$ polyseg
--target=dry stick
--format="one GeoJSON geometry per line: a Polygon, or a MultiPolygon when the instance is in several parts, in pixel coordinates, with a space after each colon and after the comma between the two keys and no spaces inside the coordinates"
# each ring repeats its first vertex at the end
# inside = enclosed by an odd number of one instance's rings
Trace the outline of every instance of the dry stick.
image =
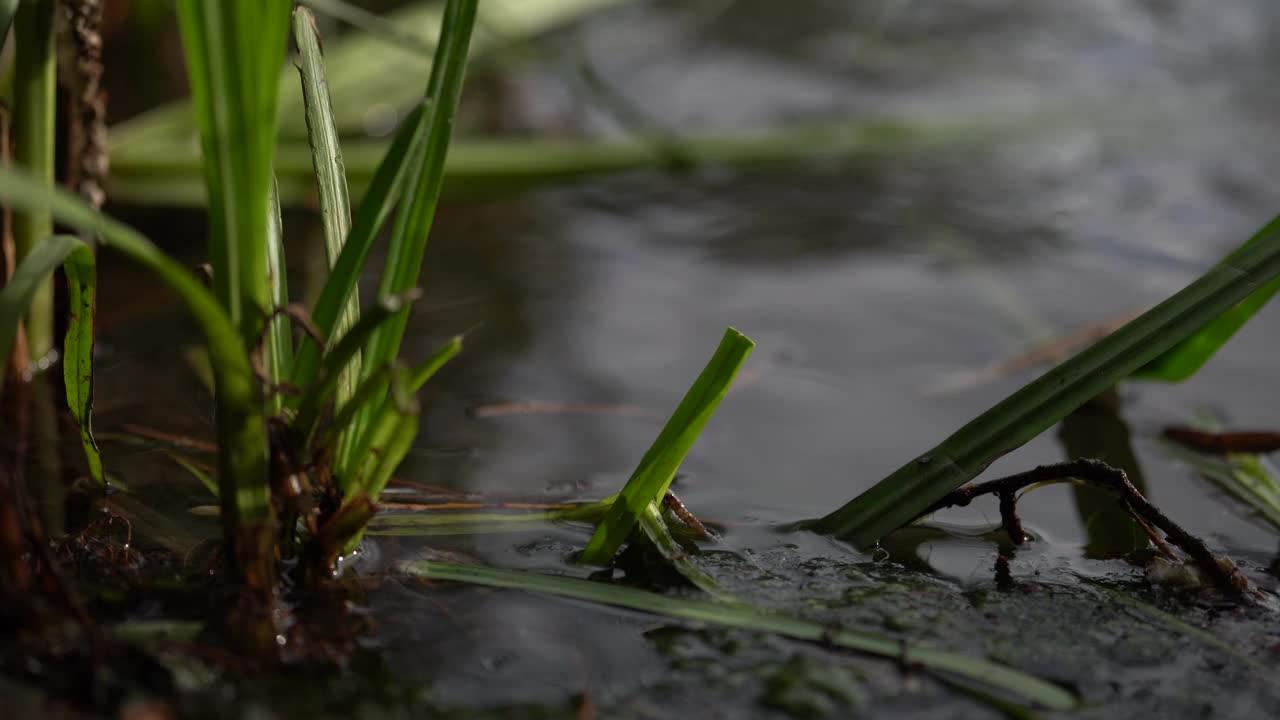
{"type": "Polygon", "coordinates": [[[1211,454],[1224,455],[1232,453],[1251,454],[1271,453],[1280,449],[1280,432],[1270,431],[1241,431],[1213,433],[1180,426],[1170,426],[1163,431],[1163,437],[1195,450],[1211,454]]]}
{"type": "Polygon", "coordinates": [[[1002,521],[1014,544],[1021,544],[1026,538],[1016,514],[1016,492],[1040,483],[1074,479],[1115,492],[1128,511],[1144,524],[1148,523],[1162,530],[1172,543],[1184,551],[1219,589],[1233,596],[1240,596],[1249,587],[1247,579],[1228,561],[1222,563],[1201,540],[1179,526],[1146,499],[1129,480],[1123,470],[1110,466],[1099,460],[1082,458],[1073,461],[1040,466],[1028,471],[979,484],[962,487],[946,495],[921,515],[927,515],[945,508],[967,506],[974,499],[983,495],[994,494],[1000,497],[1002,521]]]}

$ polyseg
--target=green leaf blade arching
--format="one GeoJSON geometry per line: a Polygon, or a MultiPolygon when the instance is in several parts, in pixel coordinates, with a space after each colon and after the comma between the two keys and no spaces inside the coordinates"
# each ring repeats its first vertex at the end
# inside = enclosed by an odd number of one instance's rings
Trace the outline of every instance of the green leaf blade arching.
{"type": "Polygon", "coordinates": [[[728,390],[737,372],[754,347],[754,342],[733,328],[728,328],[711,359],[695,381],[639,464],[612,507],[598,527],[581,556],[580,562],[600,565],[608,563],[630,534],[651,503],[662,500],[678,468],[728,390]]]}
{"type": "Polygon", "coordinates": [[[777,635],[810,642],[821,642],[899,662],[904,655],[928,671],[956,676],[1007,692],[1049,710],[1070,711],[1079,703],[1073,694],[1049,682],[986,659],[905,643],[898,638],[878,635],[860,630],[835,629],[817,622],[761,611],[745,606],[700,599],[672,596],[598,582],[519,571],[428,561],[403,563],[402,571],[420,577],[540,593],[625,608],[669,618],[777,635]]]}
{"type": "MultiPolygon", "coordinates": [[[[303,6],[294,9],[294,36],[299,55],[298,69],[300,73],[308,138],[315,176],[327,263],[331,271],[337,262],[350,231],[351,211],[347,181],[338,131],[335,125],[318,30],[312,13],[303,6]]],[[[350,401],[361,375],[361,359],[358,352],[341,372],[336,395],[338,408],[350,401]]],[[[335,325],[324,331],[340,338],[354,325],[359,316],[359,298],[354,286],[348,292],[345,304],[335,325]]]]}
{"type": "MultiPolygon", "coordinates": [[[[77,247],[84,246],[78,238],[58,235],[50,237],[34,246],[29,254],[19,262],[10,281],[0,291],[0,361],[6,364],[12,354],[20,322],[38,293],[46,286],[51,275],[77,247]]],[[[4,374],[0,372],[0,388],[3,388],[4,374]]],[[[0,172],[7,172],[1,168],[0,172]]]]}
{"type": "Polygon", "coordinates": [[[77,423],[91,478],[102,487],[107,482],[101,453],[92,432],[94,323],[96,299],[96,263],[93,251],[86,245],[82,244],[72,250],[63,265],[68,284],[70,305],[68,326],[64,342],[63,369],[68,406],[77,423]]]}
{"type": "Polygon", "coordinates": [[[963,427],[935,447],[915,459],[829,515],[807,524],[814,531],[837,536],[863,548],[873,544],[887,533],[913,520],[947,493],[973,479],[993,461],[1030,440],[1092,398],[1162,355],[1246,298],[1280,277],[1280,218],[1202,276],[1148,312],[1045,373],[963,427]]]}

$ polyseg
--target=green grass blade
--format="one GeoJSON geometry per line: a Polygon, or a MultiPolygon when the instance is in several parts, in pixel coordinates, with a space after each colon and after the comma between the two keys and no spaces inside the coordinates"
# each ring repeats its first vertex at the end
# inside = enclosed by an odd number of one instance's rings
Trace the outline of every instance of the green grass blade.
{"type": "Polygon", "coordinates": [[[807,525],[813,530],[837,536],[863,548],[870,545],[889,532],[911,521],[944,495],[974,478],[996,459],[1016,449],[1112,385],[1141,368],[1280,275],[1280,219],[1276,219],[1222,263],[1205,272],[1199,279],[1146,313],[1042,375],[966,425],[936,447],[919,456],[836,511],[807,525]]]}
{"type": "MultiPolygon", "coordinates": [[[[331,270],[337,262],[351,227],[351,210],[343,159],[338,133],[334,124],[332,105],[328,89],[318,30],[312,13],[302,6],[294,10],[294,36],[300,58],[298,67],[301,78],[308,137],[315,174],[327,261],[331,270]]],[[[350,400],[361,375],[361,359],[358,352],[341,372],[336,393],[337,406],[342,407],[350,400]]],[[[335,325],[324,331],[340,338],[354,325],[359,315],[359,297],[353,286],[335,325]]]]}
{"type": "Polygon", "coordinates": [[[0,168],[0,199],[12,207],[48,209],[61,222],[80,231],[96,235],[100,246],[115,250],[135,262],[175,292],[201,328],[215,376],[219,461],[219,478],[224,516],[232,518],[225,526],[230,534],[245,521],[259,521],[269,515],[270,499],[267,471],[267,432],[259,385],[238,331],[213,295],[185,268],[172,260],[136,231],[102,215],[75,196],[60,189],[51,189],[28,175],[9,168],[0,168]]]}
{"type": "Polygon", "coordinates": [[[303,388],[303,393],[292,425],[301,438],[311,438],[316,430],[324,410],[337,388],[345,370],[363,345],[380,327],[391,320],[402,308],[417,298],[416,291],[386,298],[368,309],[355,325],[323,358],[315,382],[303,388]]]}
{"type": "MultiPolygon", "coordinates": [[[[410,172],[410,163],[416,154],[414,148],[425,139],[426,119],[425,105],[420,105],[408,117],[388,149],[383,153],[353,220],[348,236],[313,309],[311,322],[332,344],[338,340],[333,330],[349,298],[354,296],[355,289],[373,245],[393,207],[399,200],[403,186],[410,172]]],[[[303,339],[294,365],[293,382],[300,387],[310,386],[319,365],[320,349],[310,339],[303,339]]]]}
{"type": "Polygon", "coordinates": [[[739,602],[713,578],[694,563],[689,555],[674,539],[657,502],[650,502],[637,519],[640,528],[654,550],[658,552],[669,565],[694,586],[721,602],[734,603],[739,602]]]}
{"type": "MultiPolygon", "coordinates": [[[[13,162],[35,176],[47,187],[55,185],[56,103],[56,56],[55,21],[57,9],[55,0],[24,0],[17,8],[13,20],[15,40],[12,110],[13,162]]],[[[28,349],[32,361],[42,358],[54,348],[54,312],[52,279],[46,279],[36,290],[30,301],[25,322],[28,349]]],[[[16,258],[19,263],[41,243],[54,233],[49,212],[43,208],[20,209],[14,208],[11,226],[16,258]]]]}
{"type": "Polygon", "coordinates": [[[608,514],[599,526],[581,556],[580,562],[600,565],[607,564],[633,530],[650,503],[660,501],[665,495],[678,468],[729,388],[736,373],[754,347],[754,343],[735,329],[729,327],[711,359],[693,384],[635,470],[608,514]]]}
{"type": "Polygon", "coordinates": [[[77,423],[91,478],[101,486],[105,486],[107,481],[101,454],[92,432],[94,323],[96,300],[96,261],[92,249],[83,243],[73,249],[62,265],[68,282],[69,302],[69,323],[64,341],[63,372],[68,406],[77,423]]]}
{"type": "Polygon", "coordinates": [[[435,46],[413,32],[404,30],[394,20],[372,12],[352,3],[341,0],[303,0],[302,4],[311,8],[317,12],[345,23],[366,34],[397,45],[408,51],[430,58],[435,46]]]}
{"type": "Polygon", "coordinates": [[[268,280],[268,203],[276,128],[275,122],[280,70],[286,42],[290,3],[255,0],[178,0],[177,8],[193,102],[203,153],[210,214],[209,252],[215,293],[230,315],[246,345],[256,342],[272,300],[268,280]]]}
{"type": "MultiPolygon", "coordinates": [[[[387,258],[378,290],[379,297],[385,297],[416,287],[444,176],[443,170],[452,130],[454,116],[463,85],[469,46],[477,8],[477,0],[448,0],[442,21],[440,38],[427,89],[426,134],[422,163],[414,167],[389,245],[387,258]]],[[[379,365],[390,362],[397,356],[407,320],[407,310],[384,326],[370,341],[366,355],[367,361],[379,365]]]]}
{"type": "Polygon", "coordinates": [[[463,512],[428,511],[404,513],[380,514],[372,522],[368,533],[380,535],[438,536],[506,533],[545,529],[549,525],[559,523],[594,523],[599,521],[611,505],[616,495],[594,502],[575,504],[570,506],[530,512],[469,511],[463,512]]]}
{"type": "MultiPolygon", "coordinates": [[[[1172,382],[1181,382],[1195,373],[1252,317],[1280,290],[1280,277],[1268,283],[1249,296],[1214,319],[1197,332],[1134,373],[1137,378],[1172,382]]],[[[1232,262],[1238,253],[1276,232],[1277,218],[1263,228],[1224,262],[1232,262]]]]}
{"type": "Polygon", "coordinates": [[[409,450],[417,432],[420,411],[419,404],[408,386],[408,372],[402,368],[391,367],[389,388],[391,397],[382,407],[361,440],[357,453],[352,456],[354,463],[350,468],[340,470],[339,480],[345,496],[350,497],[361,492],[376,501],[394,471],[409,450]]]}
{"type": "Polygon", "coordinates": [[[669,618],[777,635],[810,642],[821,642],[895,661],[906,655],[929,671],[953,675],[1007,692],[1051,710],[1070,711],[1078,705],[1073,694],[1055,685],[1011,668],[982,659],[941,650],[904,643],[897,638],[860,631],[836,629],[819,623],[712,601],[669,596],[635,589],[565,577],[429,561],[415,561],[400,566],[409,574],[429,579],[460,582],[541,593],[630,609],[669,618]]]}
{"type": "Polygon", "coordinates": [[[411,392],[416,393],[450,360],[462,350],[462,336],[455,336],[445,344],[426,360],[411,370],[407,381],[411,392]]]}
{"type": "Polygon", "coordinates": [[[1280,480],[1261,456],[1250,454],[1234,454],[1223,457],[1210,456],[1184,447],[1176,443],[1168,442],[1166,446],[1173,457],[1189,465],[1225,493],[1244,505],[1259,518],[1280,533],[1280,480]]]}
{"type": "MultiPolygon", "coordinates": [[[[54,271],[77,249],[85,245],[75,237],[55,235],[34,246],[24,259],[19,262],[9,282],[0,289],[0,363],[7,363],[13,352],[19,325],[34,299],[47,284],[54,271]]],[[[7,372],[0,372],[0,389],[2,389],[7,372]]]]}
{"type": "MultiPolygon", "coordinates": [[[[284,383],[289,377],[293,356],[292,327],[288,315],[274,313],[276,309],[285,307],[289,302],[289,296],[282,221],[278,193],[273,181],[269,198],[267,248],[268,283],[272,301],[268,323],[265,346],[263,350],[265,368],[269,381],[274,384],[284,383]]],[[[285,406],[284,394],[272,391],[267,400],[272,414],[279,414],[285,406]]]]}
{"type": "Polygon", "coordinates": [[[217,482],[210,474],[186,457],[176,451],[166,450],[165,453],[172,461],[191,475],[205,487],[215,498],[219,496],[219,488],[217,482]]]}

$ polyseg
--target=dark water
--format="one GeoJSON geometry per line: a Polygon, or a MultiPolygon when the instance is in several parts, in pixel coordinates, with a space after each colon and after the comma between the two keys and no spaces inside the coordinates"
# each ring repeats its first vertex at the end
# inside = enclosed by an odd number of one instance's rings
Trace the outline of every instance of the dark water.
{"type": "MultiPolygon", "coordinates": [[[[523,122],[615,136],[625,129],[570,82],[581,62],[666,132],[760,129],[823,119],[899,117],[919,122],[1053,110],[1081,115],[1065,129],[974,149],[938,149],[811,171],[618,178],[445,209],[429,250],[425,299],[411,325],[406,355],[423,358],[448,336],[465,331],[468,350],[428,389],[425,427],[403,478],[505,497],[601,497],[619,488],[729,324],[755,339],[759,347],[687,461],[676,490],[695,513],[730,523],[729,547],[753,550],[787,587],[805,587],[806,563],[817,563],[816,594],[868,558],[818,537],[773,535],[769,526],[823,513],[857,494],[1034,376],[1036,369],[941,393],[940,384],[1087,325],[1133,313],[1178,289],[1280,210],[1275,62],[1280,14],[1265,0],[1035,3],[745,2],[633,3],[558,35],[535,60],[507,68],[508,112],[523,122]],[[604,411],[494,414],[508,403],[591,404],[604,411]]],[[[802,656],[840,666],[844,658],[778,641],[697,634],[665,652],[650,619],[511,593],[432,591],[393,582],[367,600],[388,623],[382,639],[388,664],[422,702],[479,710],[519,705],[570,714],[584,693],[600,708],[642,718],[677,709],[699,716],[783,713],[757,702],[771,663],[802,656]],[[675,680],[688,655],[716,660],[675,680]]],[[[1185,527],[1241,560],[1255,577],[1277,549],[1275,530],[1251,522],[1155,441],[1160,429],[1210,411],[1230,426],[1280,428],[1274,381],[1277,309],[1262,312],[1202,373],[1180,387],[1132,382],[1120,389],[1121,406],[1151,499],[1185,527]]],[[[1174,633],[1159,648],[1117,649],[1101,629],[1086,650],[1047,636],[1029,642],[1064,643],[1063,678],[1105,708],[1190,717],[1201,706],[1181,688],[1151,679],[1201,674],[1216,661],[1174,633]],[[1125,690],[1108,690],[1099,667],[1109,668],[1125,690]]],[[[1075,574],[1139,581],[1143,571],[1118,560],[1085,559],[1086,536],[1069,489],[1059,486],[1033,492],[1020,507],[1035,541],[1012,565],[1015,582],[1064,586],[1060,620],[1106,603],[1076,585],[1075,574]]],[[[913,553],[933,574],[884,581],[928,584],[940,609],[917,608],[930,622],[906,625],[943,644],[992,653],[979,637],[954,638],[941,625],[974,621],[956,608],[991,588],[996,545],[963,534],[927,539],[913,553]]],[[[561,571],[586,534],[563,528],[454,542],[448,546],[498,565],[561,571]]],[[[864,663],[857,672],[883,710],[962,718],[991,711],[930,686],[911,693],[894,674],[864,663]]],[[[137,373],[153,360],[121,345],[104,372],[101,392],[135,410],[137,373]]],[[[1243,675],[1196,692],[1234,694],[1235,704],[1217,705],[1226,717],[1262,712],[1276,701],[1243,675]]],[[[989,477],[1068,457],[1052,431],[996,464],[989,477]]],[[[979,503],[939,519],[974,532],[999,522],[994,505],[979,503]]],[[[1053,625],[1053,590],[1008,611],[1034,627],[1053,625]]],[[[396,538],[378,546],[387,557],[420,554],[431,542],[396,538]]],[[[170,379],[189,411],[193,382],[170,362],[170,379]]],[[[1213,629],[1267,638],[1269,621],[1213,629]]],[[[795,612],[826,613],[796,594],[785,605],[795,612]]],[[[1181,605],[1196,624],[1218,621],[1181,605]]],[[[1057,678],[1043,659],[1028,665],[1057,678]]]]}

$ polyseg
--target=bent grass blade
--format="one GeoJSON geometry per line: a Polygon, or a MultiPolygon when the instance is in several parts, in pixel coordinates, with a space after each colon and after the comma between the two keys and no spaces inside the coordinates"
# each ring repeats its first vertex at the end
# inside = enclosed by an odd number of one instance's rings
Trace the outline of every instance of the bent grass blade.
{"type": "Polygon", "coordinates": [[[403,563],[400,568],[407,574],[432,580],[451,581],[541,593],[630,609],[674,619],[779,635],[803,641],[820,642],[892,660],[900,660],[905,654],[931,672],[953,675],[1010,693],[1048,709],[1066,711],[1076,708],[1078,702],[1073,694],[1049,682],[990,661],[947,651],[907,644],[896,638],[877,635],[862,631],[832,628],[816,622],[756,610],[745,606],[691,598],[675,597],[629,588],[573,578],[429,561],[403,563]]]}
{"type": "Polygon", "coordinates": [[[726,393],[738,371],[754,347],[754,342],[733,328],[728,328],[717,349],[640,462],[611,509],[599,526],[580,557],[579,562],[600,565],[607,564],[634,528],[651,503],[660,502],[667,492],[678,468],[726,393]]]}

